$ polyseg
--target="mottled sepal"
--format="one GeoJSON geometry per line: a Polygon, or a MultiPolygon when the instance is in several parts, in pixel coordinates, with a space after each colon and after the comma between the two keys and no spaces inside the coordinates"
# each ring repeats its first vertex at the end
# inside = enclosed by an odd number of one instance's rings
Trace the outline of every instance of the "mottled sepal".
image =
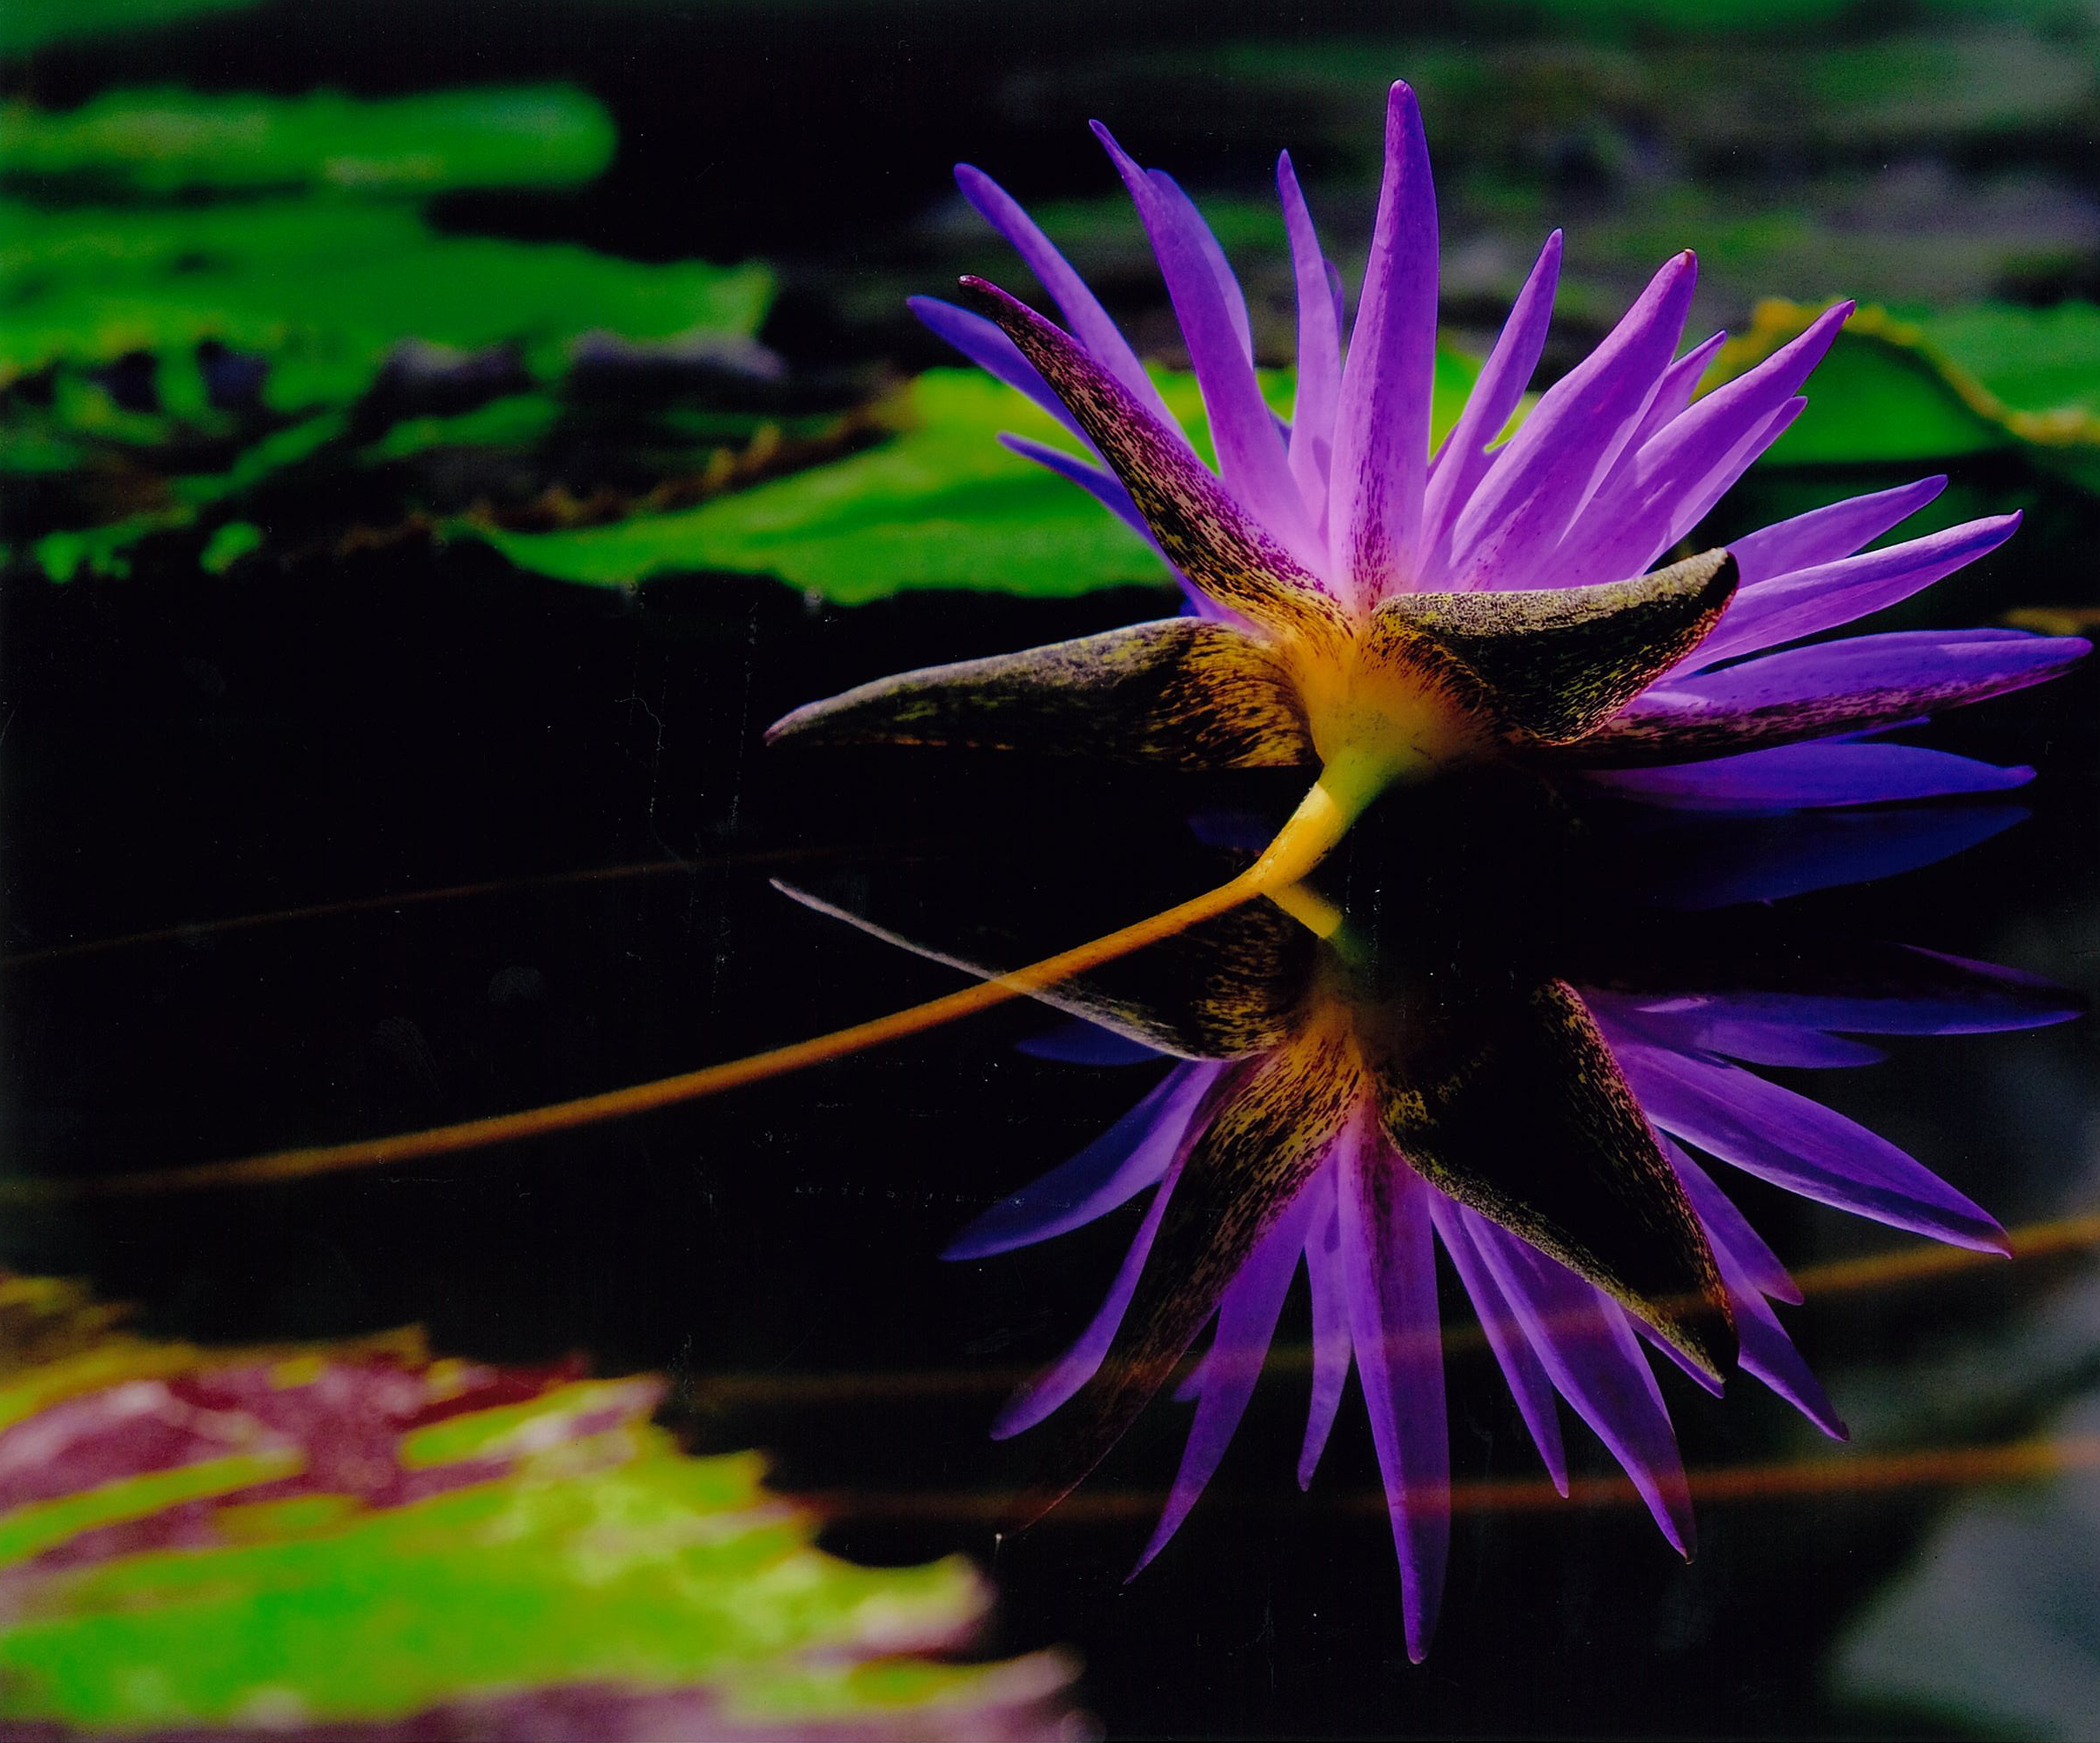
{"type": "MultiPolygon", "coordinates": [[[[1191,1059],[1236,1059],[1276,1046],[1301,1021],[1300,1007],[1312,976],[1315,942],[1301,925],[1269,903],[1243,905],[1088,972],[1044,987],[1031,996],[1164,1054],[1191,1059]]],[[[909,876],[910,894],[864,875],[849,906],[778,879],[775,886],[797,901],[920,956],[988,980],[1142,914],[1078,918],[1050,904],[1004,904],[1005,923],[988,909],[982,883],[964,867],[950,881],[937,866],[909,876]]]]}
{"type": "Polygon", "coordinates": [[[1368,659],[1434,675],[1457,705],[1518,739],[1552,745],[1571,744],[1597,731],[1660,674],[1676,665],[1712,629],[1736,589],[1737,566],[1726,550],[1712,550],[1631,580],[1573,588],[1397,594],[1376,608],[1368,659]]]}
{"type": "Polygon", "coordinates": [[[1400,1014],[1368,1040],[1381,1121],[1394,1144],[1434,1186],[1566,1264],[1639,1315],[1702,1370],[1717,1380],[1734,1353],[1732,1320],[1711,1248],[1687,1196],[1582,1000],[1564,981],[1552,980],[1515,996],[1465,1001],[1400,1014]]]}
{"type": "Polygon", "coordinates": [[[885,743],[1034,751],[1155,763],[1195,769],[1300,765],[1314,760],[1296,691],[1273,652],[1255,637],[1226,623],[1179,617],[1022,652],[939,667],[879,680],[796,710],[769,729],[768,742],[830,745],[885,743]]]}
{"type": "Polygon", "coordinates": [[[1098,1369],[1070,1404],[1068,1434],[1049,1460],[1056,1477],[1024,1496],[1016,1509],[1020,1523],[1038,1518],[1089,1473],[1165,1383],[1255,1247],[1308,1183],[1344,1127],[1362,1081],[1345,1021],[1337,1010],[1326,1021],[1311,1023],[1285,1045],[1230,1072],[1215,1091],[1216,1115],[1161,1188],[1168,1196],[1147,1258],[1114,1341],[1098,1369]]]}
{"type": "Polygon", "coordinates": [[[1179,435],[1170,430],[1064,331],[993,285],[966,277],[960,285],[971,305],[998,324],[1057,394],[1127,488],[1168,559],[1208,595],[1265,628],[1289,634],[1342,637],[1347,631],[1347,615],[1325,583],[1307,570],[1243,510],[1179,435]]]}

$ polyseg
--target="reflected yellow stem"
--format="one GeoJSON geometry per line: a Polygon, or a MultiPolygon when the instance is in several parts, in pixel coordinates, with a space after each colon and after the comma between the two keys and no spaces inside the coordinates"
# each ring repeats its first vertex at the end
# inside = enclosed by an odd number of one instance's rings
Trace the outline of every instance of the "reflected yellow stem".
{"type": "Polygon", "coordinates": [[[662,1079],[536,1107],[384,1137],[281,1150],[237,1160],[133,1173],[96,1180],[0,1181],[0,1203],[156,1193],[287,1181],[458,1152],[644,1113],[765,1081],[908,1037],[1031,994],[1153,944],[1260,897],[1290,890],[1329,853],[1390,776],[1384,764],[1369,758],[1336,758],[1253,866],[1218,888],[1123,927],[1022,968],[919,1005],[800,1042],[662,1079]]]}

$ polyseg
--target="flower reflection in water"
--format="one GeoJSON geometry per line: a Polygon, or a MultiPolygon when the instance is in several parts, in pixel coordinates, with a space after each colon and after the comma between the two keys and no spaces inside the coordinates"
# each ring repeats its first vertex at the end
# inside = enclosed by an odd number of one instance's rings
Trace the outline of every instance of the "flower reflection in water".
{"type": "MultiPolygon", "coordinates": [[[[1067,1164],[990,1209],[950,1246],[949,1258],[979,1259],[1053,1238],[1151,1196],[1107,1299],[1070,1350],[1007,1404],[994,1432],[1009,1436],[1065,1412],[1056,1479],[1027,1509],[1046,1507],[1098,1462],[1210,1327],[1212,1335],[1179,1395],[1196,1404],[1184,1456],[1140,1568],[1163,1547],[1200,1496],[1240,1420],[1301,1263],[1308,1278],[1313,1328],[1312,1398],[1298,1475],[1309,1485],[1353,1367],[1359,1373],[1401,1566],[1408,1651],[1419,1660],[1433,1633],[1448,1552],[1450,1488],[1435,1252],[1441,1247],[1471,1303],[1547,1471],[1564,1493],[1568,1476],[1555,1394],[1592,1428],[1633,1480],[1669,1542],[1689,1555],[1693,1521],[1672,1429],[1643,1342],[1716,1394],[1731,1359],[1834,1437],[1844,1428],[1771,1307],[1800,1300],[1783,1265],[1707,1170],[1713,1161],[1886,1224],[1975,1249],[2003,1248],[1999,1225],[1970,1200],[1871,1130],[1750,1069],[1851,1067],[1881,1056],[1858,1034],[1943,1035],[2037,1026],[2073,1014],[2059,990],[2016,972],[1931,952],[1801,931],[1756,908],[1697,919],[1603,894],[1701,903],[1703,859],[1739,865],[1773,819],[1689,826],[1677,852],[1658,852],[1653,813],[1613,816],[1530,843],[1554,854],[1560,887],[1521,911],[1510,884],[1419,853],[1409,870],[1374,822],[1339,868],[1337,920],[1322,941],[1266,905],[1210,922],[1159,953],[1180,958],[1167,974],[1123,964],[1048,995],[1096,1026],[1059,1044],[1069,1057],[1112,1058],[1132,1045],[1181,1057],[1122,1121],[1067,1164]],[[1672,869],[1643,890],[1626,867],[1657,861],[1672,869]]],[[[1767,890],[1825,885],[1933,858],[2005,822],[1932,808],[1855,814],[1850,831],[1801,831],[1765,866],[1767,890]]],[[[987,944],[996,923],[970,920],[1001,883],[973,869],[927,875],[903,930],[795,893],[897,941],[989,972],[1022,943],[987,944]]],[[[1439,823],[1503,802],[1470,784],[1389,808],[1411,842],[1439,839],[1439,823]]]]}

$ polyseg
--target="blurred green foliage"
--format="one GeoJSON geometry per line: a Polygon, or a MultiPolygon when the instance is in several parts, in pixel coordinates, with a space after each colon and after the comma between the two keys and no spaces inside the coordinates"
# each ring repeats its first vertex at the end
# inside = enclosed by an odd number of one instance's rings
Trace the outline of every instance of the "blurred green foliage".
{"type": "MultiPolygon", "coordinates": [[[[2068,301],[2045,310],[1992,304],[1900,315],[1873,306],[1857,310],[1811,383],[1808,410],[1770,451],[1767,465],[1818,466],[1942,460],[1990,451],[2012,450],[2094,490],[2100,490],[2100,306],[2068,301]]],[[[1775,300],[1759,308],[1751,331],[1731,343],[1716,361],[1715,380],[1740,372],[1798,334],[1819,309],[1775,300]]]]}
{"type": "Polygon", "coordinates": [[[339,1344],[213,1352],[132,1336],[71,1285],[0,1277],[0,1431],[18,1448],[0,1513],[0,1576],[10,1596],[0,1628],[0,1720],[57,1737],[138,1728],[296,1737],[354,1722],[404,1722],[421,1734],[717,1734],[891,1738],[1054,1730],[1070,1669],[1050,1655],[1001,1664],[941,1663],[902,1654],[963,1644],[991,1597],[965,1561],[877,1569],[847,1564],[815,1548],[815,1519],[764,1487],[755,1455],[691,1458],[647,1418],[662,1389],[653,1380],[586,1381],[559,1369],[506,1370],[433,1358],[413,1331],[339,1344]]]}
{"type": "Polygon", "coordinates": [[[0,160],[10,181],[54,179],[104,191],[117,190],[161,195],[196,190],[331,189],[351,193],[429,194],[470,188],[567,185],[591,180],[609,164],[615,142],[611,119],[596,101],[571,87],[543,86],[440,92],[386,100],[359,100],[324,91],[297,98],[194,93],[178,89],[109,92],[67,112],[48,113],[19,102],[0,107],[0,160]]]}

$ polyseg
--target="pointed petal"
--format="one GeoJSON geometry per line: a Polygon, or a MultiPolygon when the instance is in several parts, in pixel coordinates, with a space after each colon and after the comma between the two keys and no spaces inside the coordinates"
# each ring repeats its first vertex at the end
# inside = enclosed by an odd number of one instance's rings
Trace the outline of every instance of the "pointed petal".
{"type": "Polygon", "coordinates": [[[964,289],[985,314],[996,322],[1065,402],[1095,445],[1124,483],[1169,560],[1213,598],[1267,628],[1333,637],[1347,633],[1347,620],[1324,584],[1270,534],[1182,444],[1063,332],[1009,296],[978,279],[964,279],[964,289]]]}
{"type": "Polygon", "coordinates": [[[1718,1260],[1724,1255],[1760,1293],[1795,1305],[1805,1298],[1777,1255],[1707,1172],[1679,1145],[1666,1137],[1663,1141],[1664,1152],[1676,1168],[1706,1228],[1718,1260]]]}
{"type": "Polygon", "coordinates": [[[1583,743],[1580,755],[1588,761],[1621,766],[1692,761],[1782,743],[1873,729],[2046,682],[2065,671],[2091,649],[2077,637],[2047,637],[1999,629],[1964,631],[1908,631],[1854,637],[1766,655],[1725,669],[1656,685],[1583,743]]]}
{"type": "Polygon", "coordinates": [[[1358,1133],[1344,1153],[1337,1192],[1352,1337],[1360,1371],[1402,1579],[1405,1642],[1411,1661],[1422,1662],[1435,1628],[1448,1560],[1451,1507],[1447,1418],[1429,1190],[1419,1175],[1389,1153],[1373,1134],[1358,1133]]]}
{"type": "Polygon", "coordinates": [[[1379,1037],[1373,1063],[1385,1129],[1400,1152],[1437,1188],[1560,1261],[1651,1323],[1704,1370],[1717,1376],[1730,1347],[1725,1302],[1703,1231],[1597,1026],[1572,987],[1554,980],[1516,996],[1410,1014],[1405,1032],[1379,1037]]]}
{"type": "Polygon", "coordinates": [[[1012,452],[1025,458],[1086,490],[1147,541],[1152,543],[1151,530],[1119,480],[1102,468],[1069,453],[1034,439],[1002,431],[996,439],[1012,452]]]}
{"type": "Polygon", "coordinates": [[[1312,1317],[1312,1380],[1307,1426],[1296,1473],[1301,1489],[1308,1489],[1336,1419],[1352,1365],[1352,1345],[1348,1319],[1348,1297],[1340,1247],[1340,1227],[1335,1201],[1335,1177],[1339,1170],[1332,1166],[1311,1189],[1317,1203],[1324,1207],[1316,1213],[1306,1248],[1312,1317]]]}
{"type": "Polygon", "coordinates": [[[2029,815],[2016,805],[1975,803],[1955,807],[1931,805],[1851,810],[1802,810],[1776,814],[1671,813],[1669,839],[1676,858],[1643,860],[1638,872],[1647,896],[1660,905],[1700,912],[1867,882],[1936,863],[2012,827],[2029,815]]]}
{"type": "Polygon", "coordinates": [[[1358,312],[1343,373],[1329,484],[1329,525],[1337,567],[1361,601],[1373,602],[1391,588],[1411,585],[1415,576],[1428,453],[1437,313],[1438,231],[1435,201],[1426,140],[1417,101],[1405,83],[1395,83],[1389,93],[1380,202],[1358,312]]]}
{"type": "Polygon", "coordinates": [[[1123,1119],[1076,1156],[991,1208],[961,1231],[941,1255],[950,1261],[979,1259],[1042,1241],[1097,1220],[1162,1178],[1177,1154],[1196,1112],[1225,1066],[1215,1061],[1188,1061],[1176,1066],[1123,1119]]]}
{"type": "Polygon", "coordinates": [[[1656,1123],[1703,1151],[1806,1197],[1955,1245],[1986,1251],[2006,1251],[2004,1231],[1983,1210],[1886,1140],[1830,1108],[1722,1061],[1637,1045],[1620,1049],[1627,1076],[1656,1123]]]}
{"type": "Polygon", "coordinates": [[[1740,589],[1724,618],[1696,655],[1702,665],[1755,652],[1846,623],[1898,602],[1971,562],[2007,540],[2021,524],[2018,512],[1977,520],[1867,554],[1841,559],[1770,578],[1753,588],[1740,589]]]}
{"type": "Polygon", "coordinates": [[[907,306],[922,324],[972,361],[1035,403],[1084,441],[1084,434],[1069,409],[1001,329],[987,317],[936,298],[922,295],[907,298],[907,306]]]}
{"type": "Polygon", "coordinates": [[[1700,809],[1759,811],[1871,803],[2014,789],[2033,778],[2031,766],[2004,767],[1945,752],[1903,744],[1812,740],[1707,761],[1601,772],[1597,780],[1618,793],[1646,802],[1700,809]]]}
{"type": "Polygon", "coordinates": [[[1764,1297],[1769,1294],[1788,1302],[1798,1302],[1802,1297],[1768,1247],[1706,1174],[1673,1146],[1668,1147],[1709,1228],[1741,1333],[1741,1367],[1791,1404],[1827,1435],[1843,1441],[1848,1433],[1823,1389],[1796,1349],[1764,1297]]]}
{"type": "Polygon", "coordinates": [[[1179,427],[1130,345],[1073,267],[1020,206],[997,183],[971,165],[957,165],[954,175],[966,198],[1018,252],[1060,309],[1076,340],[1177,438],[1179,427]]]}
{"type": "Polygon", "coordinates": [[[1831,1068],[1873,1063],[1887,1056],[1880,1049],[1826,1034],[1817,1028],[1740,1016],[1724,1000],[1693,995],[1657,1009],[1584,987],[1582,994],[1607,1040],[1615,1046],[1622,1032],[1685,1050],[1714,1052],[1752,1063],[1812,1068],[1831,1068]]]}
{"type": "Polygon", "coordinates": [[[1252,364],[1254,358],[1251,323],[1243,291],[1217,237],[1189,196],[1167,172],[1155,168],[1146,172],[1164,199],[1171,203],[1179,221],[1210,270],[1241,354],[1252,364]]]}
{"type": "Polygon", "coordinates": [[[1457,517],[1453,532],[1449,585],[1457,589],[1526,586],[1539,578],[1542,561],[1559,543],[1572,518],[1631,439],[1672,359],[1692,296],[1696,265],[1687,252],[1664,265],[1628,313],[1594,353],[1545,392],[1523,424],[1507,443],[1457,517]]]}
{"type": "Polygon", "coordinates": [[[1221,1083],[1217,1110],[1165,1190],[1166,1207],[1110,1353],[1075,1399],[1076,1418],[1056,1464],[1061,1474],[1024,1504],[1023,1517],[1037,1517],[1090,1471],[1165,1382],[1259,1242],[1283,1219],[1313,1178],[1355,1101],[1359,1079],[1344,1026],[1315,1021],[1275,1051],[1247,1062],[1221,1083]]]}
{"type": "Polygon", "coordinates": [[[1800,385],[1829,347],[1852,306],[1846,302],[1826,311],[1808,330],[1752,369],[1709,394],[1646,441],[1609,490],[1598,490],[1555,555],[1555,570],[1571,582],[1597,578],[1644,565],[1689,532],[1744,471],[1776,439],[1801,408],[1793,403],[1800,385]]]}
{"type": "Polygon", "coordinates": [[[768,731],[767,742],[812,745],[889,743],[1032,750],[1169,763],[1195,769],[1299,765],[1314,761],[1293,682],[1263,642],[1230,625],[1184,617],[1148,623],[1011,654],[937,667],[876,681],[790,712],[768,731]]]}
{"type": "Polygon", "coordinates": [[[1472,1225],[1493,1230],[1493,1225],[1434,1190],[1428,1196],[1429,1209],[1445,1249],[1452,1260],[1518,1409],[1557,1491],[1564,1497],[1569,1493],[1565,1454],[1551,1380],[1515,1312],[1471,1234],[1472,1225]]]}
{"type": "Polygon", "coordinates": [[[1903,486],[1841,501],[1773,525],[1734,540],[1730,547],[1738,558],[1743,592],[1793,572],[1849,557],[1935,499],[1947,483],[1944,473],[1903,486]]]}
{"type": "Polygon", "coordinates": [[[1084,1019],[1072,1019],[1016,1042],[1016,1050],[1035,1059],[1086,1066],[1119,1067],[1158,1062],[1161,1055],[1153,1048],[1084,1019]]]}
{"type": "Polygon", "coordinates": [[[2066,988],[2026,972],[1843,934],[1821,932],[1775,940],[1770,949],[1679,964],[1653,979],[1695,980],[1701,990],[1689,995],[1626,980],[1599,995],[1612,1018],[1652,1027],[1657,1023],[1755,1024],[1880,1034],[1941,1035],[1999,1032],[2051,1024],[2081,1014],[2081,1001],[2066,988]],[[1650,1007],[1667,1001],[1670,1016],[1659,1019],[1650,1007]]]}
{"type": "Polygon", "coordinates": [[[1224,262],[1214,239],[1177,186],[1146,172],[1123,152],[1098,122],[1093,130],[1120,171],[1152,244],[1199,384],[1225,488],[1297,562],[1316,571],[1324,564],[1292,476],[1277,421],[1262,397],[1244,334],[1245,309],[1234,282],[1229,297],[1219,277],[1224,262]]]}
{"type": "Polygon", "coordinates": [[[1326,262],[1287,152],[1277,160],[1277,186],[1292,258],[1297,302],[1297,383],[1288,454],[1290,467],[1317,530],[1326,517],[1328,484],[1341,380],[1339,317],[1328,284],[1326,262]]]}
{"type": "Polygon", "coordinates": [[[1573,1272],[1487,1220],[1474,1217],[1468,1225],[1486,1261],[1553,1382],[1627,1471],[1666,1538],[1687,1560],[1692,1553],[1694,1528],[1688,1492],[1672,1426],[1646,1357],[1622,1309],[1573,1272]]]}
{"type": "Polygon", "coordinates": [[[1711,551],[1635,579],[1585,588],[1396,595],[1377,608],[1367,659],[1435,674],[1463,711],[1488,718],[1508,733],[1549,744],[1568,744],[1597,730],[1699,641],[1719,617],[1734,588],[1734,566],[1726,551],[1711,551]]]}
{"type": "Polygon", "coordinates": [[[1474,385],[1459,420],[1430,466],[1426,487],[1421,544],[1427,556],[1419,585],[1428,590],[1442,585],[1448,573],[1450,535],[1455,521],[1492,464],[1492,448],[1523,396],[1545,346],[1562,255],[1562,233],[1557,230],[1548,236],[1474,385]]]}
{"type": "Polygon", "coordinates": [[[1302,1195],[1260,1244],[1219,1302],[1217,1332],[1198,1371],[1199,1398],[1183,1456],[1156,1528],[1128,1576],[1135,1577],[1165,1546],[1194,1506],[1216,1470],[1251,1397],[1303,1250],[1312,1203],[1310,1195],[1302,1195]]]}

